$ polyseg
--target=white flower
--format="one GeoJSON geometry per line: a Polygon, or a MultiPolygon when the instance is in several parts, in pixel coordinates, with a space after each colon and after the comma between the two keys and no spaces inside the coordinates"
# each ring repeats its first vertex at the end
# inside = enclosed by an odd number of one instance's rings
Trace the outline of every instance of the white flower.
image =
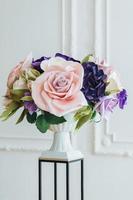
{"type": "Polygon", "coordinates": [[[123,88],[121,84],[120,79],[118,75],[114,70],[109,76],[107,80],[108,84],[109,83],[106,88],[106,92],[112,93],[116,93],[122,90],[123,88]]]}

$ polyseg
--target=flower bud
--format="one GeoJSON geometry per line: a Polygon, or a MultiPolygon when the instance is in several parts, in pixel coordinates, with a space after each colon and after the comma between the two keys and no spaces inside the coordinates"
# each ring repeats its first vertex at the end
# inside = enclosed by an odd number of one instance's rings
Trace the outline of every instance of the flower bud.
{"type": "Polygon", "coordinates": [[[25,90],[23,89],[28,89],[25,79],[24,80],[21,76],[19,79],[14,82],[13,86],[13,90],[20,89],[25,90]]]}

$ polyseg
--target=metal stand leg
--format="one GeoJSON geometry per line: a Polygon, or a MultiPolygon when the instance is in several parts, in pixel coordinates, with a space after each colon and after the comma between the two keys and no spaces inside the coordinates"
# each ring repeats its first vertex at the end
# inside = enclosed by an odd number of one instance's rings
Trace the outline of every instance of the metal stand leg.
{"type": "Polygon", "coordinates": [[[39,178],[38,182],[39,184],[39,200],[41,200],[41,187],[42,189],[41,182],[42,182],[41,179],[41,161],[39,160],[38,164],[39,164],[38,168],[39,172],[39,178]]]}
{"type": "Polygon", "coordinates": [[[66,166],[66,200],[69,200],[69,163],[67,161],[66,166]]]}
{"type": "Polygon", "coordinates": [[[81,200],[84,200],[84,160],[81,160],[81,200]]]}
{"type": "Polygon", "coordinates": [[[55,161],[54,166],[54,200],[57,200],[57,163],[55,161]]]}

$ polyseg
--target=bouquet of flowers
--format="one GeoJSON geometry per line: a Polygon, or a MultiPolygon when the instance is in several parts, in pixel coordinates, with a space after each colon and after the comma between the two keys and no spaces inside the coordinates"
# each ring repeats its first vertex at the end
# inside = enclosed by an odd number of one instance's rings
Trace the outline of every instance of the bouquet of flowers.
{"type": "Polygon", "coordinates": [[[114,108],[118,106],[122,110],[127,101],[127,92],[121,85],[119,77],[112,67],[106,65],[104,61],[99,62],[91,55],[86,56],[82,61],[77,60],[66,55],[56,53],[54,57],[46,57],[44,56],[36,60],[33,59],[32,54],[29,54],[25,60],[20,62],[9,74],[7,82],[7,90],[4,99],[4,111],[1,115],[2,120],[6,120],[14,114],[19,108],[23,108],[22,112],[16,123],[20,123],[25,117],[29,123],[35,123],[36,127],[44,134],[50,127],[50,125],[64,123],[67,121],[66,115],[72,112],[74,113],[73,117],[76,122],[76,128],[79,129],[86,121],[95,121],[96,114],[103,118],[108,118],[109,114],[113,112],[114,108]]]}

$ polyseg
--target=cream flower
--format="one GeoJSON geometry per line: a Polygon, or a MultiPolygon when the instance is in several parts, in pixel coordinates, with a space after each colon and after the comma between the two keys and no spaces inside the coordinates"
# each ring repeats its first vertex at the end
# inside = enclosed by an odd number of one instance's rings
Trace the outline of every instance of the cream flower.
{"type": "Polygon", "coordinates": [[[117,93],[123,89],[122,85],[121,84],[120,79],[118,75],[114,70],[109,76],[107,82],[109,83],[106,88],[106,92],[113,93],[117,93]]]}

